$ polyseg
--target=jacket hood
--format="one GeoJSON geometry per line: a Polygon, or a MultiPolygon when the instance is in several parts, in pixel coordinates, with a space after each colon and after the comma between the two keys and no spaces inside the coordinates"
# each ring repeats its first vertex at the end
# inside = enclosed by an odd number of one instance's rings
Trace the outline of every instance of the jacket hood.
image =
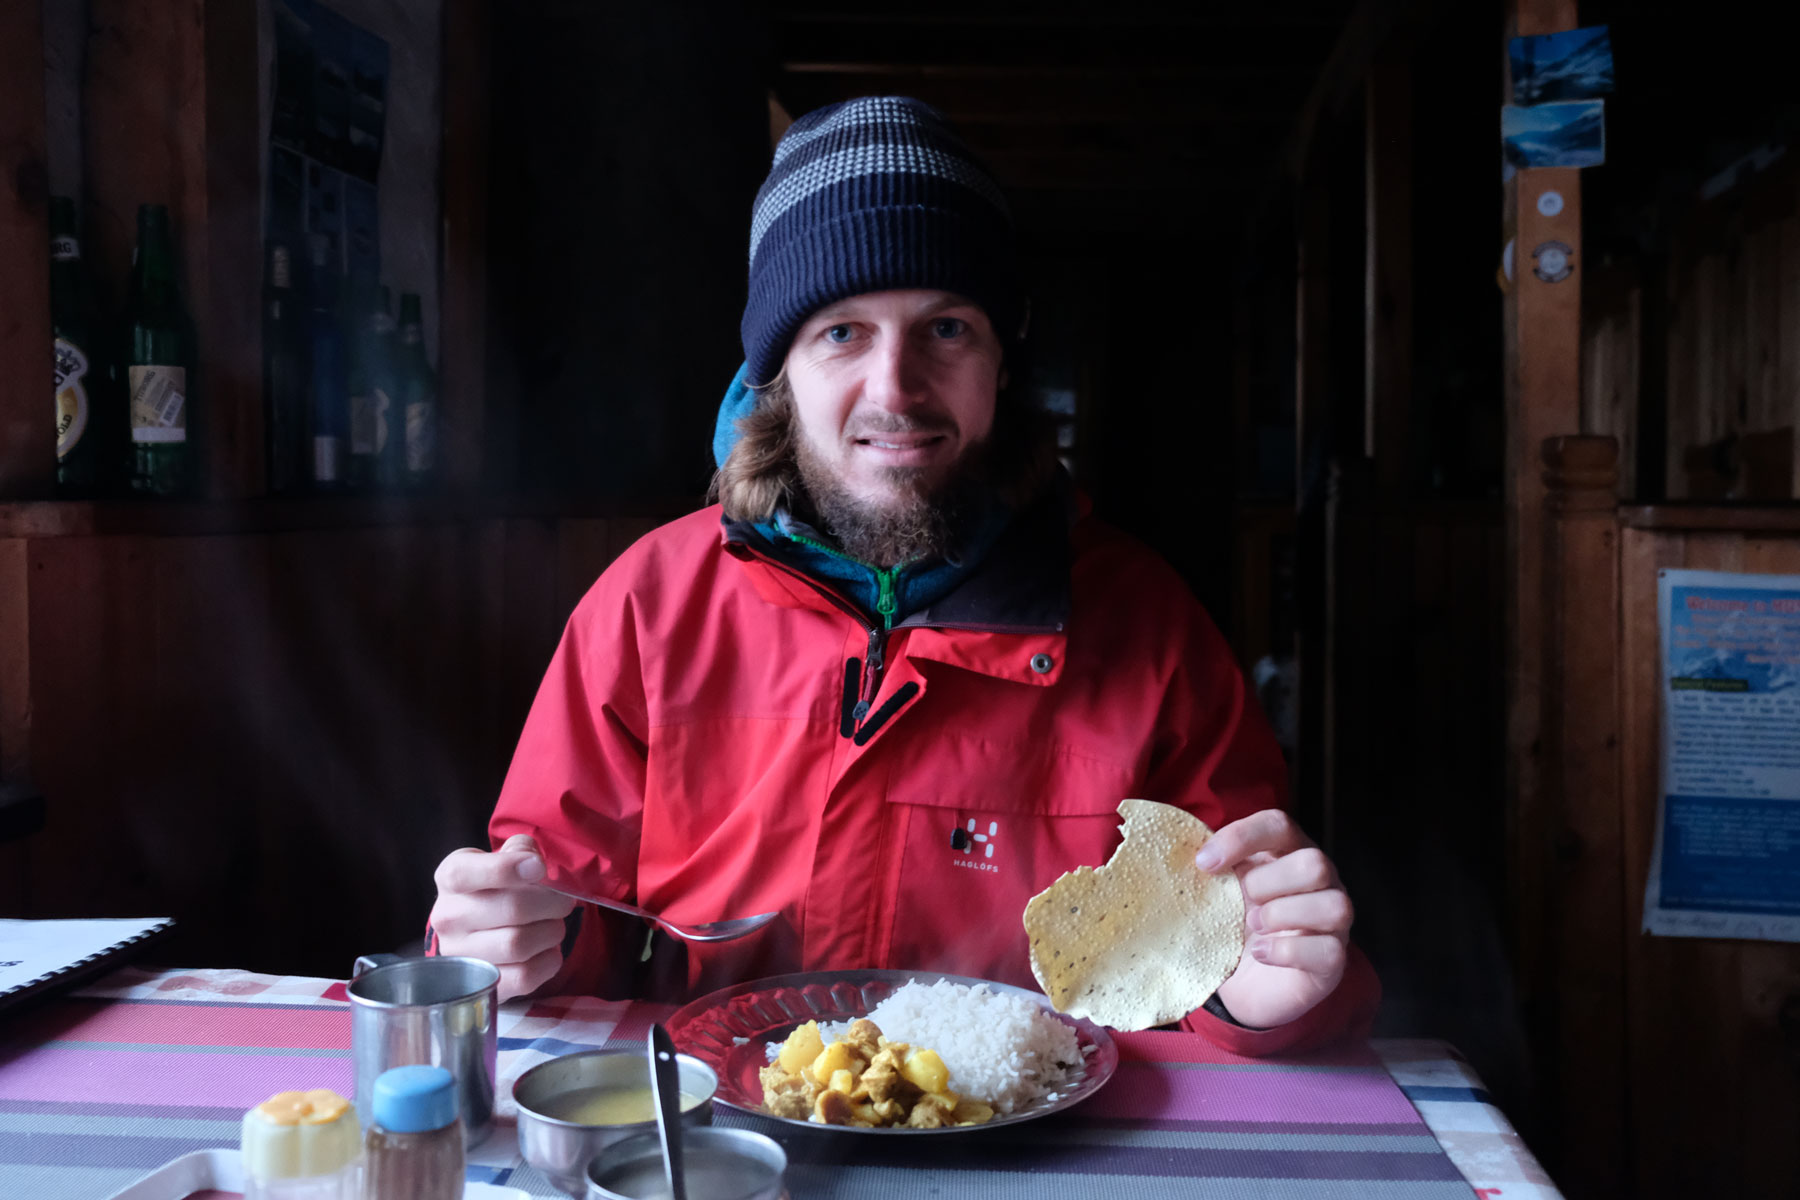
{"type": "Polygon", "coordinates": [[[751,413],[756,403],[756,394],[746,383],[748,367],[747,363],[740,366],[728,387],[717,414],[713,439],[713,454],[716,466],[722,468],[726,459],[740,437],[736,422],[751,413]]]}

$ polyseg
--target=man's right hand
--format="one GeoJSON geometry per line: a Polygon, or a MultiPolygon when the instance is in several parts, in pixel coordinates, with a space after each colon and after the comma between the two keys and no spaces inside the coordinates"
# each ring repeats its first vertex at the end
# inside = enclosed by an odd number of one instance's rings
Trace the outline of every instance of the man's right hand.
{"type": "Polygon", "coordinates": [[[550,980],[561,965],[565,920],[577,902],[541,886],[547,872],[536,843],[530,836],[521,834],[511,837],[493,853],[471,848],[455,850],[441,862],[434,875],[439,894],[429,917],[442,955],[466,955],[488,961],[500,969],[499,1000],[529,994],[550,980]]]}

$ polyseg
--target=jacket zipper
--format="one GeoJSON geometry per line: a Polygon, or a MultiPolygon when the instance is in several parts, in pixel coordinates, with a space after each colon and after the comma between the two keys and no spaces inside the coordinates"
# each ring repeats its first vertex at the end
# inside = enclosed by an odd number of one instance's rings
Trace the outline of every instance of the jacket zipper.
{"type": "Polygon", "coordinates": [[[880,625],[865,621],[869,637],[857,701],[853,713],[853,720],[860,724],[866,716],[878,691],[884,665],[885,645],[897,607],[897,575],[906,564],[884,569],[845,554],[816,540],[801,535],[787,534],[791,540],[864,568],[874,573],[877,583],[876,611],[880,618],[880,625]]]}
{"type": "MultiPolygon", "coordinates": [[[[859,606],[809,575],[785,564],[745,542],[734,543],[756,559],[801,581],[862,626],[868,633],[866,661],[859,678],[857,700],[849,715],[853,726],[860,726],[868,715],[878,688],[884,664],[886,639],[894,627],[893,614],[897,610],[896,581],[900,565],[887,571],[862,562],[811,539],[790,535],[793,540],[864,567],[875,573],[878,585],[877,608],[881,622],[871,622],[859,606]]],[[[1060,632],[1060,628],[1024,629],[1001,625],[960,623],[941,626],[980,632],[1060,632]]]]}

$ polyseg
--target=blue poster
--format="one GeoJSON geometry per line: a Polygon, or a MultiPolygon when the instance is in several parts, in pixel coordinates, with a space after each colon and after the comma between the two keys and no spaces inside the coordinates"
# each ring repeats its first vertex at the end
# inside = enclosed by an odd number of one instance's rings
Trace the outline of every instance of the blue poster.
{"type": "Polygon", "coordinates": [[[1601,99],[1544,104],[1530,107],[1506,104],[1502,109],[1503,162],[1517,169],[1551,167],[1591,167],[1605,163],[1605,104],[1601,99]]]}
{"type": "Polygon", "coordinates": [[[1614,63],[1609,28],[1603,25],[1534,36],[1512,38],[1509,44],[1513,103],[1521,105],[1602,97],[1614,91],[1614,63]]]}
{"type": "Polygon", "coordinates": [[[1662,666],[1662,783],[1657,828],[1645,896],[1644,930],[1661,935],[1800,941],[1800,577],[1666,570],[1658,575],[1662,666]]]}

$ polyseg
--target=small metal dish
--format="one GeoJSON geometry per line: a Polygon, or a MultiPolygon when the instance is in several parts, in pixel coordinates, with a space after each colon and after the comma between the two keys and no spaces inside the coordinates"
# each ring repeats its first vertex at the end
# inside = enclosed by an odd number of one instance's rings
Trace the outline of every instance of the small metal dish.
{"type": "MultiPolygon", "coordinates": [[[[781,1145],[765,1135],[744,1129],[704,1128],[683,1136],[683,1156],[687,1200],[779,1200],[787,1195],[784,1186],[787,1157],[781,1145]]],[[[659,1200],[669,1195],[659,1138],[654,1132],[609,1145],[589,1164],[586,1174],[586,1200],[659,1200]]]]}
{"type": "MultiPolygon", "coordinates": [[[[648,1063],[642,1049],[622,1049],[579,1052],[554,1058],[526,1071],[514,1085],[513,1093],[518,1109],[518,1141],[523,1158],[569,1196],[585,1196],[587,1166],[605,1147],[643,1133],[655,1138],[656,1119],[618,1125],[586,1125],[549,1116],[545,1110],[568,1092],[595,1087],[649,1087],[648,1063]]],[[[701,1098],[699,1103],[681,1113],[684,1127],[710,1126],[718,1077],[708,1065],[686,1054],[677,1055],[681,1091],[701,1098]]]]}

